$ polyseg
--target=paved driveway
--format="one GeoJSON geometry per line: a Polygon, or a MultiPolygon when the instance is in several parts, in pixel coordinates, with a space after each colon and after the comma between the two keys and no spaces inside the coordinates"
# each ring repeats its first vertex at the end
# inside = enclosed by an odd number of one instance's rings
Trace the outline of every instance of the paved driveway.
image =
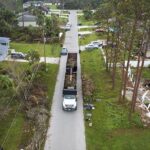
{"type": "MultiPolygon", "coordinates": [[[[78,58],[78,69],[77,80],[78,100],[78,107],[77,111],[71,112],[67,112],[62,110],[62,98],[63,100],[62,93],[64,81],[65,71],[67,56],[62,56],[60,60],[60,65],[58,74],[57,79],[53,101],[51,113],[51,119],[49,123],[49,128],[47,133],[47,137],[44,150],[86,150],[85,137],[85,133],[83,117],[82,97],[81,82],[81,73],[80,62],[79,55],[78,58]]],[[[71,11],[70,17],[69,18],[69,22],[73,23],[72,24],[71,31],[67,31],[64,46],[68,48],[69,52],[78,52],[79,49],[78,44],[78,37],[77,20],[77,16],[76,11],[71,11]]]]}

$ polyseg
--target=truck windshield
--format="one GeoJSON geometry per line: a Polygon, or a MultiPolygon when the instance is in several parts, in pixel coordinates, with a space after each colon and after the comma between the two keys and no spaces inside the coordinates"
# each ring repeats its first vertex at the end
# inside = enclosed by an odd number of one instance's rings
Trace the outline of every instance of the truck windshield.
{"type": "Polygon", "coordinates": [[[64,98],[69,100],[70,99],[75,99],[75,96],[73,95],[64,95],[64,98]]]}

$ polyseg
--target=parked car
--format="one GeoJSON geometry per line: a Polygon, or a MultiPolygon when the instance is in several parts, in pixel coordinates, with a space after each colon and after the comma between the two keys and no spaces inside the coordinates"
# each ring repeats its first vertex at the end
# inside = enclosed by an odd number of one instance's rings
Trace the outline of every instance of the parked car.
{"type": "Polygon", "coordinates": [[[11,54],[11,58],[16,59],[25,59],[26,56],[27,55],[21,52],[12,52],[11,54]]]}
{"type": "Polygon", "coordinates": [[[65,30],[68,31],[70,30],[72,25],[70,25],[72,24],[68,22],[65,27],[65,30]]]}
{"type": "Polygon", "coordinates": [[[102,42],[97,41],[93,41],[92,43],[91,41],[91,44],[95,44],[94,45],[99,47],[103,45],[102,42]]]}
{"type": "Polygon", "coordinates": [[[83,24],[79,22],[78,25],[79,26],[81,26],[83,24]]]}
{"type": "Polygon", "coordinates": [[[72,25],[72,24],[68,22],[66,25],[71,27],[72,25]]]}
{"type": "Polygon", "coordinates": [[[90,49],[99,48],[99,46],[93,44],[89,44],[85,46],[85,49],[90,49]]]}
{"type": "Polygon", "coordinates": [[[67,55],[68,53],[68,52],[67,48],[62,48],[61,53],[61,55],[67,55]]]}
{"type": "Polygon", "coordinates": [[[102,28],[99,28],[94,31],[96,32],[106,32],[106,29],[102,28]]]}

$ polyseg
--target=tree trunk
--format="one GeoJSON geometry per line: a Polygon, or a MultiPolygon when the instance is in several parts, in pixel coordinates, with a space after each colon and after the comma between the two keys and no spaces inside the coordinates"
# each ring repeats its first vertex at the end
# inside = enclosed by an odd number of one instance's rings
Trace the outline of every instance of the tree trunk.
{"type": "MultiPolygon", "coordinates": [[[[140,67],[140,64],[141,60],[140,59],[141,57],[139,53],[138,59],[138,63],[136,75],[137,75],[135,84],[133,93],[131,106],[130,115],[131,117],[131,113],[134,112],[135,108],[135,106],[137,98],[138,90],[140,82],[142,72],[144,64],[145,58],[147,52],[149,41],[149,35],[150,33],[148,32],[149,33],[147,36],[146,42],[145,44],[144,39],[143,37],[142,43],[143,45],[141,47],[141,53],[143,50],[144,56],[142,56],[142,62],[140,67]]],[[[145,29],[144,27],[144,31],[145,33],[145,29]]]]}
{"type": "Polygon", "coordinates": [[[130,57],[133,46],[133,43],[134,39],[137,26],[137,18],[135,18],[132,31],[131,35],[131,39],[130,44],[128,49],[129,53],[128,51],[128,57],[127,66],[124,68],[126,68],[124,81],[123,92],[123,98],[122,96],[123,102],[125,100],[126,90],[126,86],[128,78],[128,71],[130,63],[130,57]]]}
{"type": "Polygon", "coordinates": [[[120,34],[120,30],[117,34],[116,45],[115,49],[113,50],[115,50],[114,53],[114,57],[113,66],[112,79],[112,89],[116,88],[115,87],[115,83],[116,79],[115,81],[116,77],[116,66],[118,61],[119,47],[120,42],[119,38],[120,34]]]}
{"type": "Polygon", "coordinates": [[[108,18],[107,21],[108,30],[107,35],[107,44],[105,51],[106,57],[106,71],[108,72],[109,71],[108,68],[108,60],[109,62],[108,58],[109,60],[108,51],[108,47],[107,46],[108,46],[109,36],[109,27],[108,18]]]}

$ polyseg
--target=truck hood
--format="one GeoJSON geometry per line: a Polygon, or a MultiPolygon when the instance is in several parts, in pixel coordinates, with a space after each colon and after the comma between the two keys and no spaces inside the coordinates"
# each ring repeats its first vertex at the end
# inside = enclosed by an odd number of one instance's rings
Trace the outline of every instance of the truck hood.
{"type": "Polygon", "coordinates": [[[63,104],[66,105],[75,105],[76,103],[76,99],[71,99],[67,100],[69,99],[64,99],[63,104]]]}

